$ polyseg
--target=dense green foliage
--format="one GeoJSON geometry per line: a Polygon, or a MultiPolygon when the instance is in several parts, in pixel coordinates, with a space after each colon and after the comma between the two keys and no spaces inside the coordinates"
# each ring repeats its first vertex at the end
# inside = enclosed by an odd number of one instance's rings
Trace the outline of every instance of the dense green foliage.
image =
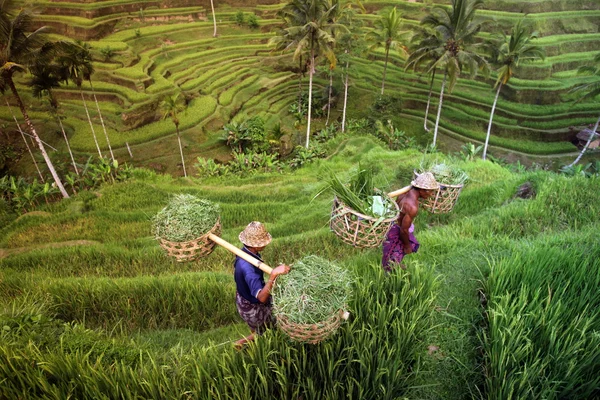
{"type": "Polygon", "coordinates": [[[154,227],[154,233],[156,237],[176,242],[183,242],[195,239],[207,233],[216,224],[220,217],[220,207],[209,200],[201,199],[189,194],[178,194],[171,199],[165,208],[160,211],[153,217],[154,227]]]}

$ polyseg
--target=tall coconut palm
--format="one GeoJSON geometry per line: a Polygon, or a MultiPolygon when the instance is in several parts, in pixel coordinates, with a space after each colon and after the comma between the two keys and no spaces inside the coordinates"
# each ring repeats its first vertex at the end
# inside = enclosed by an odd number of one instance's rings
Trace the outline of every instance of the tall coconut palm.
{"type": "Polygon", "coordinates": [[[94,67],[93,67],[91,51],[91,47],[88,43],[78,44],[81,46],[80,55],[80,59],[85,65],[82,71],[83,71],[84,79],[87,80],[90,86],[97,110],[101,123],[111,158],[111,159],[115,159],[110,142],[103,118],[102,114],[96,94],[93,86],[91,77],[94,72],[94,67]]]}
{"type": "Polygon", "coordinates": [[[65,198],[69,197],[40,138],[35,129],[14,83],[13,78],[16,73],[24,72],[34,63],[35,59],[47,50],[47,41],[43,35],[47,28],[43,27],[31,32],[32,22],[32,15],[26,10],[22,9],[13,17],[9,12],[10,1],[5,1],[0,4],[0,91],[10,90],[13,95],[24,118],[28,128],[35,140],[58,189],[65,198]]]}
{"type": "Polygon", "coordinates": [[[23,131],[8,101],[8,99],[5,99],[5,102],[10,113],[11,114],[19,132],[25,144],[27,150],[33,162],[37,172],[40,178],[41,182],[46,182],[40,170],[36,159],[35,158],[23,131]]]}
{"type": "Polygon", "coordinates": [[[432,67],[439,58],[439,54],[431,50],[439,47],[439,42],[438,38],[433,31],[424,27],[417,27],[416,32],[411,39],[411,46],[410,55],[406,64],[405,70],[412,69],[416,72],[421,64],[425,64],[424,71],[430,75],[430,82],[424,118],[424,130],[429,133],[428,120],[428,116],[431,103],[431,99],[433,91],[433,86],[437,69],[432,67]]]}
{"type": "Polygon", "coordinates": [[[213,0],[210,0],[212,13],[213,19],[214,30],[213,33],[213,37],[217,37],[217,30],[216,17],[213,0]]]}
{"type": "Polygon", "coordinates": [[[431,39],[436,45],[424,51],[420,56],[423,60],[430,58],[437,58],[429,69],[441,68],[444,72],[440,93],[432,146],[435,146],[439,127],[444,92],[447,82],[450,93],[463,70],[468,70],[472,79],[481,68],[485,73],[489,73],[489,66],[481,52],[479,44],[475,43],[475,38],[481,29],[483,22],[474,20],[476,12],[483,4],[483,0],[452,0],[450,9],[439,6],[434,7],[429,15],[420,22],[424,26],[432,28],[435,33],[435,40],[431,39]]]}
{"type": "Polygon", "coordinates": [[[184,176],[187,177],[185,162],[182,149],[181,138],[179,130],[179,113],[184,110],[185,106],[181,99],[181,94],[171,96],[167,96],[163,101],[160,106],[164,114],[163,119],[170,118],[176,127],[176,131],[180,152],[181,157],[184,176]]]}
{"type": "MultiPolygon", "coordinates": [[[[335,59],[333,48],[334,41],[331,32],[338,27],[331,22],[331,14],[335,11],[335,6],[328,8],[328,0],[291,0],[282,10],[283,19],[288,25],[279,33],[290,39],[287,48],[294,49],[294,59],[296,59],[307,51],[309,56],[309,85],[307,131],[306,136],[306,149],[309,145],[312,107],[312,87],[315,70],[315,61],[318,56],[325,55],[330,62],[335,65],[335,59]]],[[[275,43],[279,39],[273,39],[275,43]]]]}
{"type": "Polygon", "coordinates": [[[493,117],[497,102],[502,86],[507,84],[514,73],[515,68],[522,62],[529,62],[540,58],[544,60],[545,56],[543,49],[530,43],[538,37],[536,32],[530,33],[523,25],[522,20],[512,27],[510,37],[505,36],[499,41],[492,41],[492,47],[495,51],[494,58],[500,66],[496,83],[497,89],[490,115],[486,137],[484,145],[482,158],[485,160],[492,126],[493,117]]]}
{"type": "Polygon", "coordinates": [[[68,138],[65,131],[59,111],[59,105],[52,90],[60,87],[60,72],[57,66],[50,63],[48,59],[42,62],[38,61],[30,70],[32,77],[28,84],[31,86],[34,96],[41,98],[45,93],[48,97],[49,101],[53,113],[58,121],[62,133],[67,146],[68,151],[72,161],[72,164],[77,175],[79,175],[79,173],[70,145],[68,138]]]}
{"type": "MultiPolygon", "coordinates": [[[[577,86],[574,90],[575,92],[584,93],[583,95],[576,100],[576,102],[593,99],[600,95],[600,53],[598,53],[593,60],[598,64],[594,66],[583,66],[578,69],[579,74],[593,75],[595,79],[590,82],[577,86]]],[[[570,167],[578,163],[587,150],[590,144],[598,135],[598,129],[600,122],[600,117],[599,117],[584,147],[578,156],[569,166],[570,167]]]]}
{"type": "Polygon", "coordinates": [[[367,33],[366,38],[367,42],[371,42],[370,51],[382,47],[385,49],[385,58],[383,76],[382,80],[381,95],[384,95],[385,82],[390,50],[395,50],[405,55],[407,54],[405,43],[408,39],[409,32],[401,30],[402,26],[402,19],[401,15],[397,10],[395,7],[387,13],[383,15],[375,23],[375,29],[367,33]]]}
{"type": "Polygon", "coordinates": [[[61,75],[64,80],[70,79],[76,85],[79,90],[82,101],[94,141],[97,150],[100,158],[103,158],[98,142],[82,88],[84,77],[92,74],[88,72],[92,67],[91,59],[81,46],[75,43],[70,43],[66,45],[58,58],[58,62],[62,70],[61,75]]]}

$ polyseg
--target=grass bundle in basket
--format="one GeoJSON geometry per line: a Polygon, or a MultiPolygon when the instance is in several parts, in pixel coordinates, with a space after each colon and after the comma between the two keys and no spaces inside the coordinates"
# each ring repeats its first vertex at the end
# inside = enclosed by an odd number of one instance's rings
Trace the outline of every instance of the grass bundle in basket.
{"type": "Polygon", "coordinates": [[[446,185],[463,185],[468,180],[468,176],[465,171],[450,164],[443,163],[422,161],[419,168],[416,172],[419,174],[426,172],[431,172],[434,176],[437,182],[446,185]]]}
{"type": "Polygon", "coordinates": [[[352,176],[348,183],[343,183],[334,173],[330,171],[327,186],[323,191],[330,189],[340,201],[353,210],[361,214],[385,219],[394,217],[396,211],[391,199],[384,193],[374,187],[373,170],[367,168],[363,168],[359,165],[357,173],[352,176]]]}
{"type": "Polygon", "coordinates": [[[273,292],[273,311],[276,317],[284,316],[291,322],[298,324],[315,324],[326,320],[347,306],[351,292],[351,280],[350,273],[336,264],[314,255],[309,255],[294,264],[288,274],[279,276],[273,292]]]}
{"type": "Polygon", "coordinates": [[[208,200],[198,198],[195,196],[187,194],[180,194],[175,196],[169,201],[168,205],[159,212],[153,219],[155,237],[174,242],[186,242],[197,238],[210,231],[218,220],[220,215],[220,206],[208,200]]]}

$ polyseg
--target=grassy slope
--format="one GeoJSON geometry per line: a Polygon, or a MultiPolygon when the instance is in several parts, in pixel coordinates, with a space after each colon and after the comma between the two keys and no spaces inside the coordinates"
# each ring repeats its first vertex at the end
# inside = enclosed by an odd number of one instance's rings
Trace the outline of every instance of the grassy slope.
{"type": "MultiPolygon", "coordinates": [[[[15,314],[15,308],[31,309],[44,298],[61,319],[80,323],[73,329],[94,328],[84,335],[65,334],[66,348],[105,353],[105,358],[118,357],[132,363],[137,351],[147,351],[166,365],[172,365],[180,354],[237,338],[245,330],[232,305],[231,256],[220,249],[209,257],[190,264],[178,264],[166,258],[150,235],[150,217],[164,205],[170,193],[193,193],[219,202],[223,207],[223,237],[236,244],[236,235],[251,219],[264,221],[276,240],[263,254],[271,264],[294,261],[306,254],[317,254],[342,263],[358,273],[358,279],[374,279],[367,264],[380,262],[380,249],[359,250],[348,247],[329,232],[327,225],[331,202],[327,195],[310,202],[320,185],[319,177],[327,167],[342,173],[362,162],[379,168],[379,179],[393,189],[405,185],[422,156],[415,151],[393,152],[382,149],[370,136],[338,140],[330,145],[337,150],[331,158],[290,174],[259,174],[248,177],[199,181],[176,179],[139,170],[133,181],[100,189],[101,197],[78,197],[47,208],[47,214],[24,215],[0,230],[0,254],[9,256],[0,259],[0,290],[5,316],[15,314]],[[222,304],[218,309],[190,310],[189,306],[210,298],[222,304]],[[194,290],[181,290],[199,284],[206,285],[205,299],[192,297],[194,290]],[[82,245],[49,248],[44,245],[83,239],[82,245]],[[96,338],[101,345],[91,344],[80,338],[96,338]],[[154,298],[160,292],[164,300],[154,298]]],[[[594,244],[585,239],[598,227],[598,207],[581,205],[597,204],[598,180],[567,178],[546,172],[515,174],[497,165],[480,162],[458,163],[472,177],[452,214],[445,215],[420,214],[415,225],[422,246],[421,251],[407,259],[408,269],[428,269],[439,275],[440,283],[432,331],[417,344],[423,368],[407,384],[414,388],[402,393],[410,398],[449,399],[477,397],[484,378],[477,332],[482,322],[479,289],[494,261],[552,241],[584,251],[594,244]],[[512,199],[517,186],[531,180],[539,195],[533,200],[512,199]]],[[[288,347],[276,345],[272,351],[288,351],[288,347]]]]}

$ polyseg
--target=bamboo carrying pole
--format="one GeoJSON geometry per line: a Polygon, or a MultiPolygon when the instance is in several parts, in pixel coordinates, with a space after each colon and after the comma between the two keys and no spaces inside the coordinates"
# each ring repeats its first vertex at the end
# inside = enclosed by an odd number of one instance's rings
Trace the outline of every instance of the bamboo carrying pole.
{"type": "Polygon", "coordinates": [[[404,187],[395,191],[388,193],[388,196],[393,198],[405,193],[407,193],[413,187],[410,185],[405,187],[404,187]]]}
{"type": "Polygon", "coordinates": [[[208,236],[209,239],[233,253],[268,274],[271,274],[273,269],[269,266],[263,262],[251,256],[218,236],[211,233],[208,236]]]}

